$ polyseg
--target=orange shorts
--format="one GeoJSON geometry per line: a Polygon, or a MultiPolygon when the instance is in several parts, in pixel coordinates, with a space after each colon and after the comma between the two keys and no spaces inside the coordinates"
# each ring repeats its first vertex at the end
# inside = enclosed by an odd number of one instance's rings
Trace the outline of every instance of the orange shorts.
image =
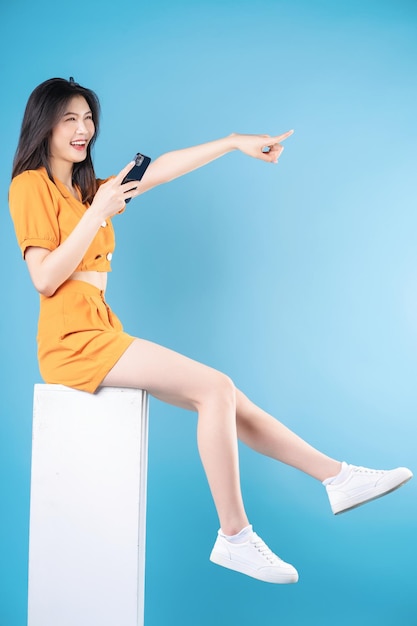
{"type": "Polygon", "coordinates": [[[93,393],[111,369],[135,338],[124,332],[121,322],[105,302],[103,292],[87,282],[76,280],[69,280],[60,287],[52,297],[41,296],[37,341],[40,373],[46,383],[63,385],[93,393]]]}

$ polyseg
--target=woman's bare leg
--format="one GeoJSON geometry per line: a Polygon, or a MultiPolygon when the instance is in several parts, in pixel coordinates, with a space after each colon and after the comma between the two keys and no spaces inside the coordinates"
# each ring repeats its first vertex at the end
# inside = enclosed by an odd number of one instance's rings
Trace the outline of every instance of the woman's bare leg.
{"type": "Polygon", "coordinates": [[[226,534],[234,534],[248,524],[240,489],[237,438],[259,452],[297,468],[320,480],[336,475],[342,464],[315,449],[270,415],[255,405],[240,391],[236,389],[228,377],[213,369],[151,342],[140,339],[136,339],[101,383],[105,386],[125,386],[145,389],[154,396],[168,403],[198,412],[199,417],[197,434],[199,451],[218,513],[221,527],[226,534]]]}
{"type": "Polygon", "coordinates": [[[198,425],[197,434],[199,451],[216,507],[223,532],[228,535],[233,535],[249,524],[244,507],[240,487],[236,421],[236,391],[232,382],[228,377],[213,369],[151,342],[136,338],[102,382],[103,386],[120,386],[145,389],[152,395],[168,403],[198,412],[198,425]]]}
{"type": "Polygon", "coordinates": [[[239,439],[250,447],[264,455],[271,457],[284,463],[295,467],[321,481],[338,474],[341,468],[340,462],[325,455],[310,445],[273,417],[261,409],[252,402],[240,391],[236,390],[237,431],[239,439]]]}
{"type": "MultiPolygon", "coordinates": [[[[120,386],[144,389],[163,401],[198,412],[198,447],[218,514],[222,531],[226,535],[235,535],[244,529],[244,540],[237,542],[219,533],[210,557],[214,563],[269,582],[289,583],[298,581],[298,574],[293,566],[279,559],[251,529],[244,508],[240,485],[237,438],[262,454],[293,466],[322,481],[338,474],[342,467],[340,462],[325,455],[308,444],[273,417],[258,407],[236,388],[226,375],[163,347],[137,338],[126,351],[102,382],[103,386],[120,386]]],[[[348,471],[348,478],[342,476],[344,491],[337,482],[326,485],[332,510],[336,514],[384,495],[404,484],[412,477],[411,471],[404,467],[386,471],[347,466],[342,471],[348,471]]]]}

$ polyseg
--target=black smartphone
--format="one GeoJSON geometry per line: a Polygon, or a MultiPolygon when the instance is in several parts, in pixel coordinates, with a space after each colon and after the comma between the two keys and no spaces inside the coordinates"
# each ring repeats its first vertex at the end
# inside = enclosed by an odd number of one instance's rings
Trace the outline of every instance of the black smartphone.
{"type": "MultiPolygon", "coordinates": [[[[137,153],[134,158],[135,164],[133,167],[125,177],[122,182],[122,184],[132,181],[140,181],[142,178],[151,161],[151,158],[140,153],[137,153]]],[[[125,200],[126,203],[130,202],[131,198],[125,200]]],[[[131,189],[136,189],[133,185],[131,189]]]]}

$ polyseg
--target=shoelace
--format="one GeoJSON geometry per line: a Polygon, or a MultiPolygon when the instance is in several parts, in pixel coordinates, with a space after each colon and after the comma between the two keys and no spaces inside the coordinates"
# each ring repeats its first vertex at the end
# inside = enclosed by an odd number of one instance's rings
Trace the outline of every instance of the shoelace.
{"type": "Polygon", "coordinates": [[[356,472],[368,474],[384,474],[385,472],[385,470],[375,470],[359,466],[353,468],[353,471],[356,472]]]}
{"type": "Polygon", "coordinates": [[[274,554],[263,540],[257,536],[255,537],[257,538],[251,541],[252,545],[268,560],[272,563],[281,560],[274,554]]]}

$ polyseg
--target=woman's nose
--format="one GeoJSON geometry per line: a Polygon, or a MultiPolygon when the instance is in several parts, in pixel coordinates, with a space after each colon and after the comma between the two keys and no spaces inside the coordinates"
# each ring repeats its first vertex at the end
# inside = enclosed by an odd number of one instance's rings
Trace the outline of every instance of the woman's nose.
{"type": "Polygon", "coordinates": [[[77,133],[82,134],[86,134],[88,131],[84,121],[79,120],[81,121],[78,122],[77,133]]]}

